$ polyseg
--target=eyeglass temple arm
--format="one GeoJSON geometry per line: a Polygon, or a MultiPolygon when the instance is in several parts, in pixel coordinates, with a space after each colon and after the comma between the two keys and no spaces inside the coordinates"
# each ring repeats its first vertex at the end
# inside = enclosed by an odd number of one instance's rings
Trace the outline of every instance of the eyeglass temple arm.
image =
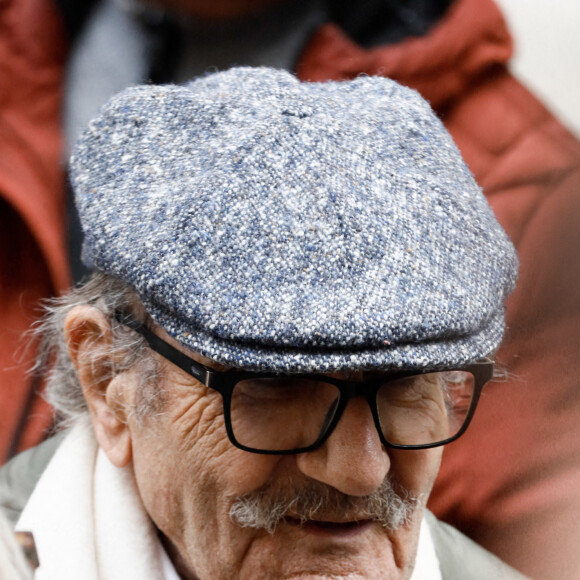
{"type": "Polygon", "coordinates": [[[177,349],[159,337],[148,328],[130,315],[120,311],[115,311],[115,318],[119,323],[132,329],[142,336],[153,350],[195,378],[208,387],[211,375],[209,370],[199,363],[181,352],[177,349]]]}

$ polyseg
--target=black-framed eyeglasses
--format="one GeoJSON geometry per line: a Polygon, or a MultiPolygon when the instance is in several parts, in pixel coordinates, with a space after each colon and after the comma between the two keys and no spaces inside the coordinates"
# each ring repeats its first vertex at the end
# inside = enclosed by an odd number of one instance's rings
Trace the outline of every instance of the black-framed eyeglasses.
{"type": "Polygon", "coordinates": [[[351,397],[362,397],[367,400],[381,441],[386,447],[398,449],[425,449],[440,446],[455,440],[465,432],[472,418],[483,386],[492,378],[494,363],[486,359],[460,367],[364,373],[370,380],[348,381],[318,374],[272,374],[232,370],[217,372],[192,359],[159,337],[129,314],[118,312],[114,315],[118,322],[132,329],[145,338],[150,348],[206,386],[221,393],[227,434],[232,444],[245,451],[262,454],[296,454],[314,450],[326,441],[338,423],[351,397]]]}

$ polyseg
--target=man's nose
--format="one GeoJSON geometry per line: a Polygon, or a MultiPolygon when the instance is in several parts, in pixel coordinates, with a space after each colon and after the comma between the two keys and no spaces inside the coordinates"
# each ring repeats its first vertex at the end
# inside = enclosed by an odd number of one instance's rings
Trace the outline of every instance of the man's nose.
{"type": "Polygon", "coordinates": [[[307,476],[331,486],[345,494],[356,496],[368,495],[382,484],[390,468],[390,460],[379,438],[368,403],[365,399],[358,397],[350,400],[338,424],[323,446],[313,451],[297,455],[296,460],[298,468],[307,476]]]}

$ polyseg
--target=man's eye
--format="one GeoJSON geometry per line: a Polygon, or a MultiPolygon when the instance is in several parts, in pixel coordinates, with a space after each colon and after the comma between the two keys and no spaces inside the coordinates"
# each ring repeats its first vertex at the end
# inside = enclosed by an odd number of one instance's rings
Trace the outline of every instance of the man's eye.
{"type": "Polygon", "coordinates": [[[271,379],[251,379],[242,381],[236,384],[235,390],[236,396],[243,396],[258,400],[289,399],[297,396],[297,391],[296,384],[284,379],[273,378],[271,379]]]}

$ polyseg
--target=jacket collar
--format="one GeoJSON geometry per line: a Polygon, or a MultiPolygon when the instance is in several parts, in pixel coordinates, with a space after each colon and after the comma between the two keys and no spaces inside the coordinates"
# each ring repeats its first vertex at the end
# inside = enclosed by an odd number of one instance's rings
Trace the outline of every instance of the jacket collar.
{"type": "Polygon", "coordinates": [[[296,70],[302,80],[317,81],[350,79],[362,74],[387,76],[403,84],[416,89],[437,109],[441,110],[445,104],[460,94],[477,77],[495,67],[503,66],[512,55],[512,40],[502,15],[492,0],[456,0],[441,20],[424,37],[410,38],[398,44],[364,49],[349,38],[344,31],[334,24],[325,24],[317,30],[303,51],[296,70]]]}

